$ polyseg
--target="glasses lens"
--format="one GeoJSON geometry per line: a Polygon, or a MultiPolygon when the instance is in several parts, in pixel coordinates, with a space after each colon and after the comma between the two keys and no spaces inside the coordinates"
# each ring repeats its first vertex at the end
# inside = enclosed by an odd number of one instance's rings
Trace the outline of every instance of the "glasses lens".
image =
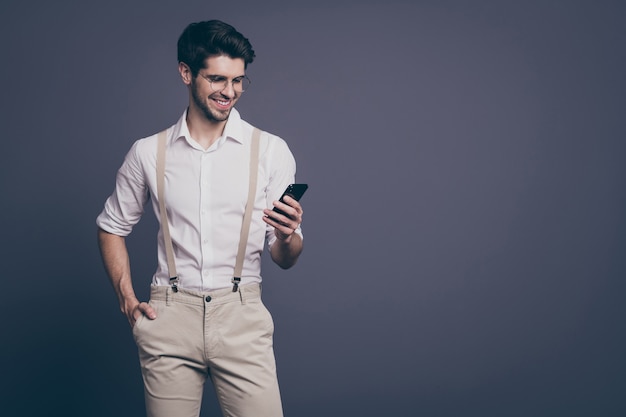
{"type": "MultiPolygon", "coordinates": [[[[246,77],[242,78],[233,80],[232,83],[233,89],[238,92],[242,92],[246,90],[250,84],[250,80],[246,77]]],[[[211,88],[215,91],[221,91],[227,88],[229,81],[226,79],[214,79],[214,80],[204,77],[210,82],[211,88]]]]}
{"type": "Polygon", "coordinates": [[[240,82],[234,84],[235,88],[236,91],[241,92],[245,91],[249,86],[250,85],[250,81],[247,77],[243,77],[240,82]]]}
{"type": "Polygon", "coordinates": [[[220,79],[216,80],[209,80],[211,84],[212,89],[215,91],[220,91],[225,89],[228,83],[228,80],[224,79],[220,79]]]}

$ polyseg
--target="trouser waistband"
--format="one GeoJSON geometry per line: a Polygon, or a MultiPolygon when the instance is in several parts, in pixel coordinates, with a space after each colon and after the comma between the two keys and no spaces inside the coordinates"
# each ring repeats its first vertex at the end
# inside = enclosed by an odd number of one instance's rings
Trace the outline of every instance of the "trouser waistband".
{"type": "Polygon", "coordinates": [[[212,304],[223,304],[231,302],[238,302],[245,303],[246,300],[258,299],[261,295],[261,284],[256,283],[239,286],[237,292],[233,292],[231,288],[227,288],[204,292],[185,289],[179,287],[177,292],[173,291],[171,286],[151,286],[150,299],[165,301],[168,303],[175,302],[193,305],[203,305],[210,302],[212,304]]]}

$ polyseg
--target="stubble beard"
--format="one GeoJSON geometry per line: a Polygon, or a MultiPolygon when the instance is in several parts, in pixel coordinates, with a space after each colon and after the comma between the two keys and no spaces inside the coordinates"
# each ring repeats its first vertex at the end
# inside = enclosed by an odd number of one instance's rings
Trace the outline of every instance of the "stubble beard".
{"type": "Polygon", "coordinates": [[[192,98],[195,104],[203,113],[208,120],[212,122],[223,122],[227,120],[230,114],[232,107],[227,110],[223,111],[219,111],[214,109],[210,109],[206,102],[198,93],[196,88],[192,88],[192,98]]]}

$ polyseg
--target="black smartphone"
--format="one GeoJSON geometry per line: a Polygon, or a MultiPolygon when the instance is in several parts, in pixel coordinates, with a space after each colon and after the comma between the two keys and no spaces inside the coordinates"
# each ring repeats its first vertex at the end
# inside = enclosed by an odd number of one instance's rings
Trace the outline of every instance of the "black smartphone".
{"type": "MultiPolygon", "coordinates": [[[[285,190],[279,200],[284,203],[283,198],[288,195],[298,201],[299,201],[305,192],[308,188],[308,184],[290,184],[285,190]]],[[[275,207],[272,210],[280,214],[287,215],[283,211],[275,207]]]]}

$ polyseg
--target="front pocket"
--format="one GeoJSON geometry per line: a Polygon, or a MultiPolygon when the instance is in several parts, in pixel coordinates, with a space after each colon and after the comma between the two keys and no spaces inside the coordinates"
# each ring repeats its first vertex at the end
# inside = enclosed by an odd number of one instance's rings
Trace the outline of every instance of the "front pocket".
{"type": "Polygon", "coordinates": [[[263,318],[264,328],[266,332],[266,336],[272,338],[274,331],[274,324],[272,315],[261,300],[259,300],[256,302],[250,303],[256,307],[258,314],[263,318]]]}
{"type": "MultiPolygon", "coordinates": [[[[139,332],[139,327],[145,327],[145,321],[150,319],[146,317],[146,315],[142,313],[140,317],[137,320],[132,328],[132,332],[136,339],[137,335],[138,330],[139,332]]],[[[158,317],[159,312],[158,312],[155,304],[151,301],[147,302],[155,311],[158,317]]]]}

